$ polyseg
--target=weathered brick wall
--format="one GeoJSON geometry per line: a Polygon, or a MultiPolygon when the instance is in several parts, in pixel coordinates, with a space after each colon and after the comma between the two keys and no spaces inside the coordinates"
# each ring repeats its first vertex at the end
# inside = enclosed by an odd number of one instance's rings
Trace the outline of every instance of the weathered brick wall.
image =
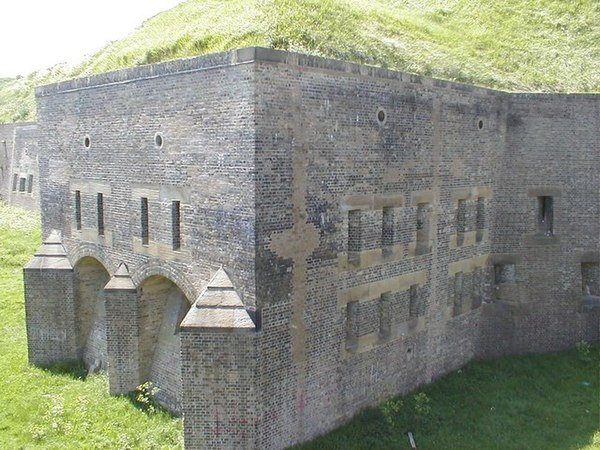
{"type": "Polygon", "coordinates": [[[235,281],[248,305],[254,305],[254,235],[253,162],[254,130],[252,117],[253,103],[253,68],[247,64],[225,69],[229,55],[219,55],[191,63],[183,61],[136,69],[38,88],[40,142],[44,150],[40,160],[44,234],[55,228],[63,231],[64,241],[71,257],[77,257],[81,243],[92,247],[94,254],[102,254],[104,264],[116,266],[120,260],[127,263],[134,278],[150,264],[167,266],[190,285],[188,289],[198,291],[221,264],[231,268],[235,281]],[[181,249],[173,250],[172,221],[172,201],[179,201],[181,210],[181,249]],[[149,244],[143,245],[141,239],[141,198],[148,198],[149,244]],[[97,219],[97,193],[103,193],[104,235],[99,237],[97,219]],[[76,229],[75,192],[80,191],[81,229],[76,229]],[[155,134],[162,136],[162,146],[156,144],[155,134]]]}
{"type": "MultiPolygon", "coordinates": [[[[249,65],[229,67],[231,55],[225,54],[194,61],[181,61],[67,82],[38,89],[40,146],[43,150],[40,159],[40,178],[42,185],[42,221],[44,236],[54,229],[62,231],[62,241],[74,266],[83,258],[95,258],[111,277],[121,262],[126,263],[138,292],[137,301],[127,312],[122,304],[111,309],[107,327],[120,334],[108,342],[108,356],[128,374],[121,379],[112,373],[111,391],[121,392],[137,379],[139,383],[149,380],[159,387],[158,399],[171,410],[180,411],[181,383],[178,325],[189,306],[221,265],[229,268],[239,293],[250,310],[255,307],[254,268],[254,185],[253,68],[249,65]],[[114,346],[120,342],[137,351],[129,367],[114,346]],[[152,284],[156,277],[166,290],[152,295],[152,284]],[[137,343],[125,332],[129,326],[136,327],[137,343]],[[172,300],[168,291],[177,290],[179,299],[187,297],[189,301],[172,300]],[[178,207],[180,224],[176,228],[175,201],[178,207]],[[142,198],[147,200],[147,217],[142,210],[142,198]]],[[[95,340],[102,350],[107,344],[101,340],[95,340]]]]}
{"type": "Polygon", "coordinates": [[[507,292],[503,300],[517,302],[505,309],[501,317],[511,316],[513,325],[506,329],[496,326],[497,318],[493,317],[486,333],[490,343],[501,341],[509,342],[500,353],[558,350],[571,347],[581,339],[598,340],[598,312],[583,312],[580,307],[584,287],[582,283],[582,264],[600,262],[600,138],[600,99],[594,95],[561,95],[515,94],[510,96],[506,144],[496,177],[497,193],[493,206],[497,225],[493,230],[493,251],[498,262],[513,262],[515,285],[504,283],[498,288],[507,292]],[[553,202],[552,233],[542,233],[539,228],[539,197],[551,197],[553,202]]]}
{"type": "MultiPolygon", "coordinates": [[[[570,347],[579,339],[597,340],[598,313],[576,311],[581,297],[581,262],[598,260],[598,206],[598,96],[518,96],[303,56],[267,52],[257,67],[257,212],[257,298],[263,316],[259,368],[264,417],[273,418],[263,425],[261,447],[281,447],[321,434],[388,392],[405,391],[458,368],[473,358],[508,353],[570,347]],[[525,238],[535,230],[535,202],[527,188],[561,186],[572,207],[555,202],[554,229],[575,222],[567,233],[579,235],[558,245],[542,245],[525,238]],[[518,261],[515,278],[495,284],[495,266],[518,261]],[[576,124],[573,112],[583,105],[576,124]],[[552,171],[547,182],[539,178],[552,171]],[[410,316],[411,291],[413,295],[413,312],[410,316]],[[544,168],[546,157],[554,163],[544,168]]],[[[588,269],[590,284],[594,286],[594,269],[588,269]]]]}
{"type": "Polygon", "coordinates": [[[183,392],[182,407],[185,414],[184,440],[186,449],[228,449],[263,448],[257,442],[257,432],[261,417],[257,413],[256,370],[257,352],[254,333],[237,333],[233,331],[198,331],[182,329],[181,333],[182,347],[182,368],[183,392]]]}
{"type": "Polygon", "coordinates": [[[329,60],[262,49],[246,50],[134,69],[38,89],[43,230],[61,229],[71,264],[91,255],[113,276],[120,261],[127,264],[138,299],[130,312],[136,315],[139,341],[127,334],[128,318],[123,301],[107,308],[108,330],[117,330],[118,339],[108,338],[107,352],[128,374],[110,386],[117,393],[136,379],[164,378],[164,402],[174,410],[181,381],[186,447],[281,448],[324,433],[385,396],[411,389],[456,369],[472,359],[510,353],[567,348],[580,339],[598,340],[598,312],[584,310],[581,300],[586,284],[593,295],[599,288],[600,215],[599,96],[563,96],[510,94],[329,60]],[[220,265],[224,266],[243,302],[262,326],[255,336],[196,328],[181,335],[181,380],[177,379],[177,341],[167,334],[188,307],[181,297],[194,301],[220,265]],[[174,201],[181,209],[181,248],[174,248],[174,201]],[[117,349],[120,341],[140,357],[128,367],[117,349]],[[98,193],[102,193],[103,233],[99,233],[98,193]],[[167,294],[176,284],[177,296],[167,294]]]}
{"type": "Polygon", "coordinates": [[[261,447],[281,447],[322,433],[387,394],[407,390],[464,364],[478,353],[480,308],[470,295],[475,285],[472,274],[486,266],[491,218],[485,206],[493,194],[492,171],[504,144],[505,94],[428,80],[302,56],[277,54],[285,64],[260,63],[257,68],[257,166],[261,183],[257,184],[257,267],[258,300],[263,310],[260,375],[264,415],[273,418],[264,424],[261,447]],[[465,302],[454,318],[450,288],[457,272],[465,272],[465,302]],[[456,243],[459,200],[464,204],[461,246],[456,243]],[[300,255],[287,252],[286,246],[309,249],[300,255]],[[301,234],[300,224],[317,231],[301,234]],[[279,245],[276,239],[283,234],[288,238],[279,245]],[[478,223],[482,226],[480,241],[477,237],[478,223]],[[477,218],[478,198],[482,215],[477,218]]]}

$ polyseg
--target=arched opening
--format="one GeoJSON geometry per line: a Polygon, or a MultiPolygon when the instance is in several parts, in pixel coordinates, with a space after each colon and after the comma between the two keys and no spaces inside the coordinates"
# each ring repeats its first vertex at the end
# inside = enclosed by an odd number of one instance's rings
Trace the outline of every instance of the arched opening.
{"type": "Polygon", "coordinates": [[[149,381],[159,389],[156,398],[164,407],[176,413],[181,411],[181,370],[179,325],[188,311],[190,306],[188,299],[177,285],[163,276],[151,276],[140,285],[139,322],[140,381],[144,382],[149,381]]]}
{"type": "Polygon", "coordinates": [[[103,289],[109,280],[110,275],[101,263],[93,257],[83,257],[74,267],[75,279],[75,284],[77,332],[77,345],[79,357],[83,360],[88,371],[106,370],[107,359],[106,316],[103,289]]]}

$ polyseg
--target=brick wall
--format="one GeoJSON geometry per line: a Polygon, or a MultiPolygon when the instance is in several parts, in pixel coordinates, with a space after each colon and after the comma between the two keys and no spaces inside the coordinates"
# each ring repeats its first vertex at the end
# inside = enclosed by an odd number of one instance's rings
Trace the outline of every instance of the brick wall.
{"type": "Polygon", "coordinates": [[[599,96],[589,95],[555,95],[511,94],[319,58],[262,49],[244,50],[117,72],[38,89],[43,235],[60,229],[72,265],[87,255],[96,258],[111,276],[122,261],[130,268],[129,294],[138,299],[129,311],[138,319],[136,336],[127,333],[125,302],[107,307],[107,325],[119,338],[108,337],[107,353],[126,373],[122,381],[109,369],[112,393],[150,378],[163,385],[163,402],[173,410],[180,397],[185,418],[185,441],[188,448],[282,448],[324,433],[385,396],[412,389],[476,359],[510,353],[568,348],[581,339],[598,340],[598,312],[582,308],[583,283],[597,290],[596,265],[600,261],[599,96]],[[220,265],[224,267],[243,304],[260,329],[254,334],[210,330],[210,323],[182,332],[179,340],[170,334],[188,308],[183,296],[194,303],[220,265]],[[180,208],[180,248],[174,248],[174,201],[180,208]],[[119,352],[120,342],[140,358],[129,367],[119,352]],[[181,349],[181,379],[177,374],[179,344],[181,349]],[[100,209],[104,228],[99,233],[100,209]]]}

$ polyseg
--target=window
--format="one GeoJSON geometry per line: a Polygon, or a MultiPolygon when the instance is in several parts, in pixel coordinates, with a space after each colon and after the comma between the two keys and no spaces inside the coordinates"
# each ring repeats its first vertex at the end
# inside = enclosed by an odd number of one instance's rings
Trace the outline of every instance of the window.
{"type": "Polygon", "coordinates": [[[18,182],[18,174],[14,174],[13,176],[12,191],[16,191],[17,190],[18,182]]]}
{"type": "Polygon", "coordinates": [[[149,222],[148,203],[148,199],[143,197],[141,199],[141,237],[143,245],[149,245],[149,222]]]}
{"type": "Polygon", "coordinates": [[[456,222],[457,232],[457,246],[462,246],[464,242],[464,234],[467,230],[467,207],[465,199],[459,199],[458,202],[456,222]]]}
{"type": "Polygon", "coordinates": [[[382,247],[391,247],[394,242],[394,224],[393,209],[389,207],[383,207],[382,224],[382,247]]]}
{"type": "Polygon", "coordinates": [[[419,300],[419,286],[415,284],[410,286],[409,297],[409,318],[414,318],[418,316],[419,300]]]}
{"type": "Polygon", "coordinates": [[[476,241],[480,243],[483,239],[484,231],[486,225],[485,220],[485,197],[477,197],[476,221],[476,241]]]}
{"type": "Polygon", "coordinates": [[[429,252],[430,228],[430,209],[428,203],[419,203],[417,207],[416,234],[416,239],[417,243],[416,250],[416,254],[419,255],[424,254],[429,252]]]}
{"type": "Polygon", "coordinates": [[[392,295],[389,291],[380,295],[379,308],[379,335],[380,339],[385,339],[389,338],[391,331],[391,301],[392,295]]]}
{"type": "Polygon", "coordinates": [[[463,272],[456,272],[454,279],[454,288],[453,311],[453,315],[456,316],[462,314],[462,309],[464,290],[464,277],[463,272]]]}
{"type": "Polygon", "coordinates": [[[600,296],[600,262],[591,262],[589,263],[582,263],[581,266],[582,284],[582,288],[583,294],[593,295],[600,296]]]}
{"type": "Polygon", "coordinates": [[[539,196],[538,199],[538,233],[547,236],[553,236],[553,197],[549,196],[539,196]]]}
{"type": "Polygon", "coordinates": [[[346,351],[355,351],[358,343],[358,311],[359,305],[358,301],[353,301],[346,304],[346,351]]]}
{"type": "Polygon", "coordinates": [[[75,216],[76,228],[77,230],[81,230],[82,226],[81,211],[81,193],[78,189],[76,192],[75,190],[75,216]]]}
{"type": "Polygon", "coordinates": [[[26,178],[23,177],[19,179],[19,192],[25,192],[26,188],[26,178]]]}
{"type": "Polygon", "coordinates": [[[27,191],[28,193],[32,193],[33,187],[33,175],[28,175],[27,184],[27,191]]]}
{"type": "Polygon", "coordinates": [[[494,281],[496,285],[508,283],[516,283],[515,264],[509,263],[504,264],[494,264],[494,281]]]}
{"type": "Polygon", "coordinates": [[[181,246],[181,231],[180,220],[181,216],[180,207],[180,201],[172,201],[172,209],[171,213],[172,219],[172,246],[173,250],[178,250],[181,246]]]}
{"type": "Polygon", "coordinates": [[[98,235],[103,236],[104,234],[104,211],[103,194],[101,193],[97,193],[97,221],[98,235]]]}
{"type": "Polygon", "coordinates": [[[348,212],[348,252],[355,252],[361,250],[361,210],[352,210],[348,212]]]}

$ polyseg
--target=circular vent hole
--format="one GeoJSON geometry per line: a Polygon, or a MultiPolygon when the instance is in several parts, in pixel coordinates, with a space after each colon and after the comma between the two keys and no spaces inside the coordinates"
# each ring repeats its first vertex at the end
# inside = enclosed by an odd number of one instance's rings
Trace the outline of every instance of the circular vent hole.
{"type": "Polygon", "coordinates": [[[154,141],[155,141],[155,145],[160,148],[161,147],[163,146],[163,138],[161,134],[157,133],[155,136],[154,141]]]}

